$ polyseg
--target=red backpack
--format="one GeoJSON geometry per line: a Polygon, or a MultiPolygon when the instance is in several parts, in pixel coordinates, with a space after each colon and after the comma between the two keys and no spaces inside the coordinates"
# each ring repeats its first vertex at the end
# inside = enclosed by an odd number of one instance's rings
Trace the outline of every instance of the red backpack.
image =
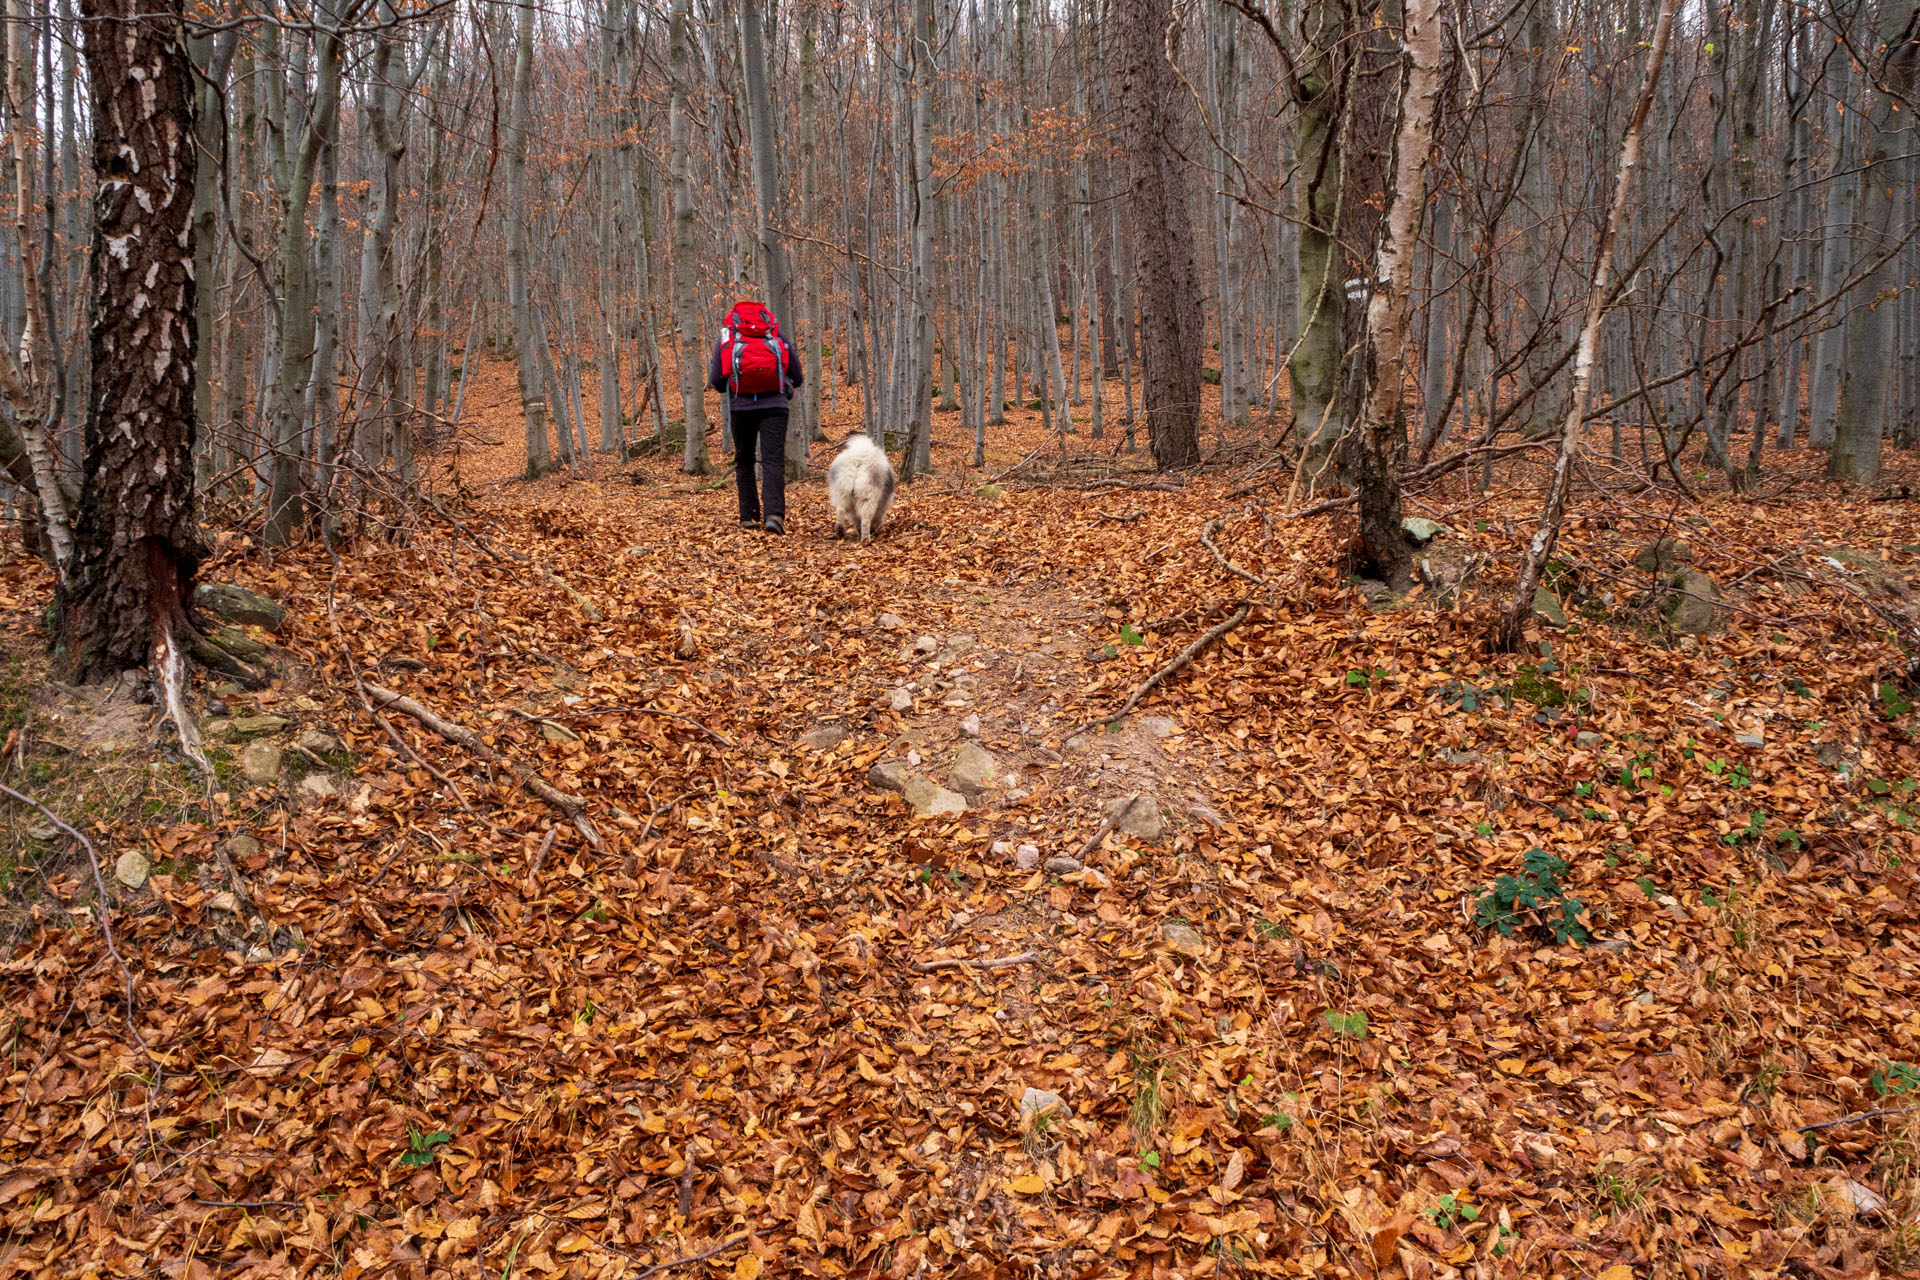
{"type": "Polygon", "coordinates": [[[750,396],[784,394],[787,390],[785,346],[779,338],[777,324],[770,310],[758,302],[740,301],[727,315],[723,332],[728,340],[721,353],[721,368],[731,394],[750,396]]]}

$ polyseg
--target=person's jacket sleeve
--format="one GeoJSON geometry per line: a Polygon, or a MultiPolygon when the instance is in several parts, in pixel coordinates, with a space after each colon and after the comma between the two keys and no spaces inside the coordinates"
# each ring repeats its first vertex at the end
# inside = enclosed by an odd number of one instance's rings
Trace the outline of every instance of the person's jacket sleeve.
{"type": "Polygon", "coordinates": [[[722,373],[722,344],[717,341],[713,348],[710,360],[708,384],[711,389],[717,391],[725,391],[726,383],[722,373]]]}
{"type": "Polygon", "coordinates": [[[804,385],[804,371],[796,350],[783,336],[781,340],[786,347],[788,380],[791,387],[796,389],[804,385]]]}

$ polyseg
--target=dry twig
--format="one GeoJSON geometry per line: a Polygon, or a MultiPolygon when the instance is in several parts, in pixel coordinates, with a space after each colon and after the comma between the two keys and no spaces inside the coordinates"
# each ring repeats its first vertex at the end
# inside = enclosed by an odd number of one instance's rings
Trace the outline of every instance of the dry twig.
{"type": "Polygon", "coordinates": [[[1251,602],[1243,600],[1230,616],[1204,633],[1171,661],[1147,677],[1118,710],[1108,716],[1097,718],[1080,726],[1066,736],[1070,739],[1091,729],[1113,724],[1131,712],[1147,694],[1190,664],[1208,647],[1244,623],[1250,614],[1251,602]]]}

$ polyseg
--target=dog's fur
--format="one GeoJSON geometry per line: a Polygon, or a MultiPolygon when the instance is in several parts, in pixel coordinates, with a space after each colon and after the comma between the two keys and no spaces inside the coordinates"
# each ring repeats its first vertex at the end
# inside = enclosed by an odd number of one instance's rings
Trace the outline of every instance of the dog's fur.
{"type": "Polygon", "coordinates": [[[854,434],[847,439],[827,472],[828,493],[833,523],[833,537],[856,536],[862,542],[868,542],[879,530],[893,499],[896,482],[895,474],[884,450],[864,434],[854,434]]]}

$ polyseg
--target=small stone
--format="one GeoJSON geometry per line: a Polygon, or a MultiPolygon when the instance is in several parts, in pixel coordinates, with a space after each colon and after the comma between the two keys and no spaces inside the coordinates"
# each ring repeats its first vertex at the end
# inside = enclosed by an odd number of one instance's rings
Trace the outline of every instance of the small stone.
{"type": "Polygon", "coordinates": [[[261,841],[249,834],[241,833],[228,838],[223,847],[228,856],[233,859],[244,859],[258,854],[262,848],[261,841]]]}
{"type": "Polygon", "coordinates": [[[1596,949],[1616,954],[1622,953],[1630,949],[1632,944],[1630,938],[1620,937],[1599,940],[1593,944],[1596,949]]]}
{"type": "Polygon", "coordinates": [[[210,701],[208,707],[209,716],[223,717],[228,714],[228,706],[226,702],[217,698],[210,701]]]}
{"type": "Polygon", "coordinates": [[[1764,747],[1765,741],[1763,734],[1755,732],[1742,732],[1735,735],[1736,744],[1751,749],[1758,749],[1764,747]]]}
{"type": "Polygon", "coordinates": [[[1402,522],[1402,529],[1416,545],[1425,545],[1439,535],[1448,531],[1448,527],[1436,521],[1419,517],[1405,517],[1402,522]]]}
{"type": "Polygon", "coordinates": [[[1534,613],[1538,618],[1555,627],[1564,627],[1568,625],[1568,617],[1559,599],[1550,591],[1543,587],[1535,589],[1533,607],[1534,613]]]}
{"type": "Polygon", "coordinates": [[[1157,840],[1165,835],[1165,823],[1158,801],[1150,795],[1142,795],[1134,798],[1130,806],[1126,797],[1108,802],[1107,809],[1109,816],[1120,814],[1116,824],[1120,831],[1142,839],[1157,840]]]}
{"type": "Polygon", "coordinates": [[[236,717],[231,721],[230,730],[232,735],[240,737],[253,737],[277,733],[287,728],[289,723],[284,717],[268,714],[236,717]]]}
{"type": "Polygon", "coordinates": [[[1178,731],[1178,723],[1169,717],[1161,716],[1142,716],[1135,723],[1140,730],[1155,738],[1162,739],[1168,738],[1178,731]]]}
{"type": "Polygon", "coordinates": [[[997,763],[992,754],[975,743],[967,742],[960,746],[948,781],[954,789],[971,798],[976,797],[989,788],[997,775],[997,763]]]}
{"type": "Polygon", "coordinates": [[[1076,858],[1064,855],[1059,855],[1045,860],[1043,868],[1047,873],[1055,875],[1070,875],[1083,869],[1083,864],[1076,858]]]}
{"type": "Polygon", "coordinates": [[[916,638],[912,646],[912,651],[917,654],[932,654],[939,651],[941,643],[937,637],[924,633],[916,638]]]}
{"type": "Polygon", "coordinates": [[[843,727],[836,725],[820,725],[810,730],[800,738],[801,745],[816,751],[825,751],[830,750],[846,740],[849,735],[843,727]]]}
{"type": "Polygon", "coordinates": [[[1025,871],[1031,871],[1040,865],[1040,852],[1037,847],[1031,844],[1021,844],[1015,850],[1015,860],[1017,869],[1025,871]]]}
{"type": "Polygon", "coordinates": [[[971,738],[980,738],[982,730],[980,719],[976,712],[966,717],[959,726],[960,732],[965,736],[971,738]]]}
{"type": "Polygon", "coordinates": [[[1205,937],[1198,931],[1184,923],[1173,922],[1162,925],[1162,936],[1172,950],[1191,958],[1199,958],[1206,954],[1208,947],[1205,937]]]}
{"type": "Polygon", "coordinates": [[[52,841],[59,836],[60,832],[59,828],[49,823],[39,823],[28,828],[27,833],[28,837],[37,841],[46,842],[52,841]]]}
{"type": "Polygon", "coordinates": [[[296,745],[304,750],[323,757],[343,753],[345,748],[341,740],[331,733],[315,728],[309,728],[301,733],[296,740],[296,745]]]}
{"type": "Polygon", "coordinates": [[[129,889],[138,890],[145,884],[150,874],[151,866],[149,859],[138,851],[130,850],[121,854],[115,863],[114,872],[116,879],[129,889]]]}
{"type": "Polygon", "coordinates": [[[1023,1128],[1030,1126],[1038,1117],[1057,1111],[1066,1109],[1065,1100],[1057,1093],[1027,1086],[1024,1092],[1020,1106],[1021,1123],[1023,1128]]]}
{"type": "Polygon", "coordinates": [[[222,698],[234,698],[244,696],[245,690],[236,683],[229,681],[213,686],[212,693],[222,698]]]}
{"type": "Polygon", "coordinates": [[[271,785],[279,781],[283,768],[283,753],[280,747],[268,741],[256,741],[248,744],[241,752],[239,766],[242,775],[255,784],[271,785]]]}
{"type": "Polygon", "coordinates": [[[966,798],[958,793],[939,786],[921,777],[915,776],[909,779],[901,794],[913,808],[917,815],[939,817],[964,815],[969,807],[966,798]]]}
{"type": "Polygon", "coordinates": [[[1596,732],[1584,730],[1577,733],[1576,738],[1576,745],[1582,749],[1591,750],[1598,750],[1604,747],[1606,740],[1604,736],[1596,732]]]}
{"type": "Polygon", "coordinates": [[[899,793],[903,793],[912,777],[909,767],[902,761],[885,761],[873,765],[868,774],[868,782],[877,789],[899,793]]]}
{"type": "Polygon", "coordinates": [[[973,491],[976,497],[990,501],[996,501],[1005,495],[1004,487],[996,483],[987,483],[979,486],[973,491]]]}
{"type": "Polygon", "coordinates": [[[283,606],[268,598],[236,585],[202,582],[195,589],[193,600],[198,608],[229,623],[259,626],[275,632],[284,624],[286,612],[283,606]]]}
{"type": "Polygon", "coordinates": [[[1644,572],[1671,572],[1683,564],[1691,564],[1695,556],[1689,545],[1684,541],[1671,538],[1661,538],[1640,550],[1633,558],[1634,567],[1644,572]]]}
{"type": "Polygon", "coordinates": [[[894,631],[906,629],[906,622],[895,614],[889,613],[881,613],[876,621],[882,629],[894,631]]]}
{"type": "Polygon", "coordinates": [[[972,648],[977,641],[973,635],[955,634],[947,637],[941,648],[939,656],[941,661],[947,661],[972,648]]]}
{"type": "Polygon", "coordinates": [[[1439,753],[1440,757],[1449,764],[1460,765],[1477,764],[1482,758],[1481,753],[1475,750],[1447,747],[1441,749],[1439,753]]]}
{"type": "Polygon", "coordinates": [[[1687,567],[1674,575],[1669,584],[1671,594],[1661,610],[1674,630],[1685,635],[1702,635],[1712,630],[1716,624],[1718,592],[1713,581],[1707,574],[1687,567]]]}
{"type": "Polygon", "coordinates": [[[922,758],[919,752],[916,748],[909,748],[906,757],[907,764],[914,768],[918,768],[922,762],[922,758]]]}
{"type": "Polygon", "coordinates": [[[890,700],[891,709],[896,712],[904,713],[913,710],[913,696],[910,690],[903,686],[893,690],[890,700]]]}
{"type": "Polygon", "coordinates": [[[335,798],[340,794],[337,783],[329,776],[324,774],[312,774],[300,780],[296,789],[301,799],[317,802],[335,798]]]}

